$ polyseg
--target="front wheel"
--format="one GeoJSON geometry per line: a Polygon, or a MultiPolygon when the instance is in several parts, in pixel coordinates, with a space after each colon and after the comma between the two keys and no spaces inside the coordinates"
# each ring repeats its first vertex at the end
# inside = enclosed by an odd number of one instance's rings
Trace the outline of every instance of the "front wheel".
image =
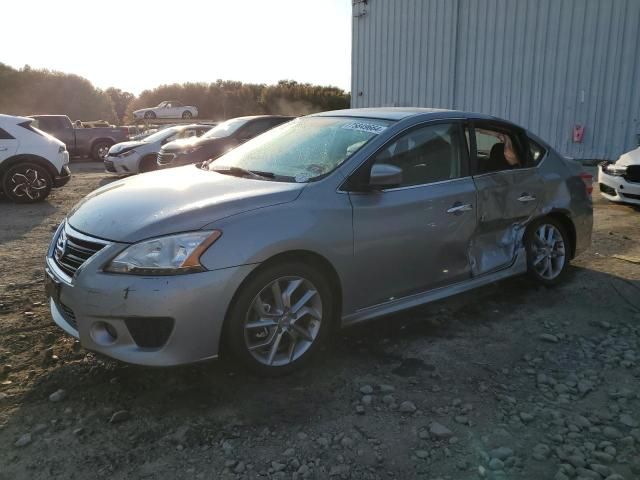
{"type": "Polygon", "coordinates": [[[3,191],[8,198],[17,203],[32,203],[42,201],[49,195],[52,187],[52,178],[48,171],[40,165],[33,163],[20,163],[9,168],[5,173],[2,179],[2,183],[3,191]]]}
{"type": "Polygon", "coordinates": [[[107,155],[110,148],[113,144],[112,142],[104,141],[99,141],[94,144],[91,150],[91,157],[96,161],[103,161],[107,155]]]}
{"type": "Polygon", "coordinates": [[[553,218],[544,218],[535,222],[529,227],[525,236],[525,244],[527,255],[528,272],[536,281],[549,286],[555,284],[561,280],[569,263],[569,255],[570,247],[567,235],[563,226],[553,218]]]}
{"type": "Polygon", "coordinates": [[[190,111],[184,111],[182,114],[182,118],[185,119],[191,119],[193,115],[192,114],[190,111]]]}
{"type": "Polygon", "coordinates": [[[149,155],[140,160],[139,173],[144,173],[156,170],[158,169],[157,159],[157,155],[149,155]]]}
{"type": "Polygon", "coordinates": [[[156,114],[152,111],[148,111],[144,113],[144,118],[147,119],[154,119],[156,118],[156,114]]]}
{"type": "Polygon", "coordinates": [[[251,370],[262,375],[274,376],[288,373],[300,367],[315,353],[329,333],[333,315],[333,300],[328,282],[323,275],[310,265],[297,262],[288,262],[282,264],[269,266],[255,273],[241,288],[230,310],[225,329],[225,338],[232,354],[251,370]]]}

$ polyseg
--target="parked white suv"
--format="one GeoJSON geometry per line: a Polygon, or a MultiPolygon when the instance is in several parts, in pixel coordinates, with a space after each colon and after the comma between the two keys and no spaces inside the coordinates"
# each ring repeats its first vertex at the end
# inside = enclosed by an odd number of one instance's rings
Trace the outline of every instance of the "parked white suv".
{"type": "Polygon", "coordinates": [[[69,161],[69,155],[64,143],[48,134],[32,126],[33,118],[4,115],[0,114],[0,190],[10,199],[18,203],[30,203],[44,200],[49,194],[51,189],[65,185],[69,180],[71,176],[68,165],[69,161]]]}

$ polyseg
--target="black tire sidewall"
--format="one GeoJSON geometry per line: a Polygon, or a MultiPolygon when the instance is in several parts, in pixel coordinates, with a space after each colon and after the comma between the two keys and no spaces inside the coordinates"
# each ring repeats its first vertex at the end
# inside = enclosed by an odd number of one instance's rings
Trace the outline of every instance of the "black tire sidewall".
{"type": "Polygon", "coordinates": [[[560,222],[553,218],[549,217],[545,217],[532,222],[529,226],[525,234],[525,247],[527,259],[527,271],[530,277],[542,284],[546,286],[552,286],[560,282],[565,275],[570,261],[570,252],[572,247],[565,228],[560,222]],[[533,259],[531,247],[536,230],[545,223],[554,226],[560,233],[563,239],[565,250],[565,261],[561,271],[554,279],[547,279],[540,276],[536,271],[532,264],[533,259]]]}
{"type": "Polygon", "coordinates": [[[326,339],[332,329],[331,327],[334,321],[334,300],[328,280],[321,270],[304,262],[287,262],[279,264],[275,264],[260,268],[252,274],[241,286],[229,309],[224,328],[224,339],[226,349],[247,368],[253,372],[265,376],[275,376],[287,374],[299,368],[310,360],[317,352],[326,339]],[[298,276],[308,279],[316,288],[321,297],[323,310],[320,330],[314,343],[300,358],[285,366],[270,367],[262,364],[256,360],[246,348],[244,336],[244,322],[252,301],[261,290],[275,279],[287,276],[298,276]]]}
{"type": "Polygon", "coordinates": [[[185,111],[184,113],[183,111],[182,118],[185,119],[192,118],[192,116],[191,112],[187,111],[185,111]]]}
{"type": "Polygon", "coordinates": [[[5,196],[15,203],[24,203],[24,204],[40,202],[47,198],[52,188],[53,184],[52,176],[47,170],[46,168],[38,164],[29,162],[24,162],[11,166],[4,174],[2,178],[2,189],[5,196]],[[15,172],[26,168],[30,168],[38,170],[38,175],[45,179],[47,183],[47,187],[42,195],[38,199],[33,200],[23,197],[18,197],[14,196],[11,190],[11,178],[15,172]]]}
{"type": "Polygon", "coordinates": [[[140,160],[139,167],[138,169],[139,173],[145,173],[157,170],[158,166],[157,165],[157,155],[147,155],[140,160]],[[150,168],[146,168],[150,164],[153,166],[150,168]]]}

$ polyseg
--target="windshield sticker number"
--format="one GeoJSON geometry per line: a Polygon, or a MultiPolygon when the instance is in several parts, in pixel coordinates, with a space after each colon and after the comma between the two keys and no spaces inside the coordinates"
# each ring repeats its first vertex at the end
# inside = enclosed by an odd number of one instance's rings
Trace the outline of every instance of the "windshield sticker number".
{"type": "Polygon", "coordinates": [[[358,122],[354,122],[347,124],[342,127],[343,129],[347,129],[361,131],[374,134],[379,134],[387,128],[385,126],[368,123],[358,122]]]}

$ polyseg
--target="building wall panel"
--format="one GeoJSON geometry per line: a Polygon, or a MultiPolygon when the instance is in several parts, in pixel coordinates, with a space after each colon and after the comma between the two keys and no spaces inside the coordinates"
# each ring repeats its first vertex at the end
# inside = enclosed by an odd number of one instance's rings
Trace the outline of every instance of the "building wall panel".
{"type": "Polygon", "coordinates": [[[506,118],[524,126],[544,138],[564,154],[579,158],[614,158],[637,145],[640,132],[640,0],[369,0],[365,2],[354,0],[353,13],[352,103],[354,107],[377,106],[424,106],[476,111],[506,118]],[[572,142],[573,126],[585,125],[585,137],[582,143],[572,142]]]}

